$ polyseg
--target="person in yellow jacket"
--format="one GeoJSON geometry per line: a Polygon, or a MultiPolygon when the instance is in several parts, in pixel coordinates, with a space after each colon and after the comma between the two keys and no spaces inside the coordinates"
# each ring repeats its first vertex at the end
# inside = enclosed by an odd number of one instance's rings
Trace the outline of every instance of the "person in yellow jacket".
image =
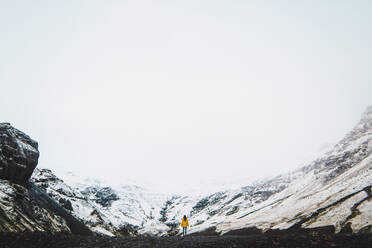
{"type": "Polygon", "coordinates": [[[183,236],[186,236],[187,231],[187,227],[189,226],[188,220],[185,214],[182,219],[181,225],[183,229],[183,236]]]}

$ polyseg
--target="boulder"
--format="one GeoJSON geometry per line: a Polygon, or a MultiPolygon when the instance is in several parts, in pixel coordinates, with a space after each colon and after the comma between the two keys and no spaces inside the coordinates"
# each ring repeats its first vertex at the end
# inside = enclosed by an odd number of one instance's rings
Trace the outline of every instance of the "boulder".
{"type": "Polygon", "coordinates": [[[38,143],[30,138],[29,136],[24,133],[13,127],[8,123],[0,123],[0,179],[5,179],[16,183],[25,185],[28,181],[32,174],[38,162],[39,154],[38,147],[38,143]]]}

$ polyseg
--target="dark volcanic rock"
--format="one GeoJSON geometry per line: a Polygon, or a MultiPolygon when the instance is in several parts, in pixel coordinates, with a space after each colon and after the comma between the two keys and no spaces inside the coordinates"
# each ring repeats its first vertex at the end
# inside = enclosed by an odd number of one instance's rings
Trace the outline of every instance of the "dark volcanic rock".
{"type": "Polygon", "coordinates": [[[235,235],[233,236],[240,235],[258,235],[263,233],[263,230],[259,229],[255,227],[247,227],[249,228],[244,228],[240,229],[232,230],[224,234],[225,235],[235,235]]]}
{"type": "Polygon", "coordinates": [[[44,233],[23,233],[19,234],[0,234],[0,247],[15,248],[25,247],[32,248],[46,247],[53,248],[89,248],[93,247],[100,248],[132,248],[136,247],[145,248],[231,248],[274,248],[278,247],[285,248],[327,248],[331,247],[338,248],[370,248],[372,244],[372,235],[366,234],[351,234],[353,235],[340,234],[324,235],[315,237],[307,234],[265,235],[223,236],[204,236],[170,237],[151,237],[147,236],[129,237],[122,238],[118,237],[72,235],[61,233],[52,234],[44,233]]]}
{"type": "Polygon", "coordinates": [[[216,236],[220,235],[216,232],[216,227],[212,226],[214,227],[211,227],[207,229],[200,232],[198,232],[190,234],[190,236],[216,236]]]}
{"type": "Polygon", "coordinates": [[[70,200],[67,200],[63,198],[60,198],[59,201],[60,205],[66,209],[72,211],[73,211],[73,208],[70,200]]]}
{"type": "Polygon", "coordinates": [[[0,123],[0,178],[12,181],[16,183],[22,184],[26,184],[36,166],[38,162],[39,154],[38,147],[38,143],[22,132],[13,127],[8,123],[0,123]]]}

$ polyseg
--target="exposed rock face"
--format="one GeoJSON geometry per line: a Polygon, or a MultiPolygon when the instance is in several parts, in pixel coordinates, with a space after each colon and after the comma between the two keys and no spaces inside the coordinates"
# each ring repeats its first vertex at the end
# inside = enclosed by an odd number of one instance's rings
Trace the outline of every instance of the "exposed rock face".
{"type": "Polygon", "coordinates": [[[0,233],[7,232],[41,231],[46,232],[71,232],[67,222],[62,218],[51,211],[41,206],[39,197],[35,197],[35,193],[33,188],[28,189],[21,185],[9,182],[8,180],[0,180],[0,233]]]}
{"type": "Polygon", "coordinates": [[[112,202],[120,199],[113,189],[109,187],[98,188],[94,187],[88,187],[83,191],[81,192],[85,195],[89,196],[89,198],[93,200],[99,204],[103,207],[110,207],[112,204],[112,202]]]}
{"type": "Polygon", "coordinates": [[[35,232],[69,232],[79,234],[91,234],[91,232],[83,223],[79,221],[70,214],[72,207],[70,201],[62,199],[58,202],[54,200],[43,191],[38,188],[33,182],[29,180],[37,164],[39,156],[38,144],[27,135],[11,126],[9,123],[0,123],[0,233],[15,232],[24,232],[28,231],[35,232]]]}
{"type": "Polygon", "coordinates": [[[40,169],[36,168],[31,179],[40,190],[53,199],[73,216],[78,219],[92,230],[109,235],[120,235],[115,227],[114,228],[101,209],[102,205],[98,204],[94,199],[90,199],[78,190],[73,188],[66,184],[60,179],[53,174],[51,170],[47,169],[40,169]]]}
{"type": "Polygon", "coordinates": [[[75,217],[79,219],[93,231],[99,233],[112,236],[129,236],[143,233],[152,234],[157,234],[169,229],[166,225],[157,220],[160,218],[160,208],[167,198],[161,194],[152,193],[140,187],[132,185],[128,185],[117,187],[109,187],[98,184],[88,184],[83,180],[77,180],[75,184],[67,183],[71,178],[65,182],[59,178],[49,169],[40,169],[36,168],[31,179],[35,184],[49,196],[61,204],[75,217]],[[61,202],[70,202],[72,206],[64,204],[61,202]]]}
{"type": "Polygon", "coordinates": [[[22,184],[26,184],[36,166],[38,162],[39,154],[38,147],[38,143],[22,132],[13,127],[8,123],[0,123],[0,178],[3,179],[9,180],[16,183],[22,184]]]}

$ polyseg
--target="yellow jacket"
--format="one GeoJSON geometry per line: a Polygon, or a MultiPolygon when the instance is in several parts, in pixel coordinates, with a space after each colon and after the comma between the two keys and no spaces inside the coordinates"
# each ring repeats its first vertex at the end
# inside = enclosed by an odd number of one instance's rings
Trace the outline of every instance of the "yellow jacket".
{"type": "Polygon", "coordinates": [[[184,227],[188,227],[189,226],[188,219],[184,220],[182,217],[182,221],[181,226],[184,227]]]}

